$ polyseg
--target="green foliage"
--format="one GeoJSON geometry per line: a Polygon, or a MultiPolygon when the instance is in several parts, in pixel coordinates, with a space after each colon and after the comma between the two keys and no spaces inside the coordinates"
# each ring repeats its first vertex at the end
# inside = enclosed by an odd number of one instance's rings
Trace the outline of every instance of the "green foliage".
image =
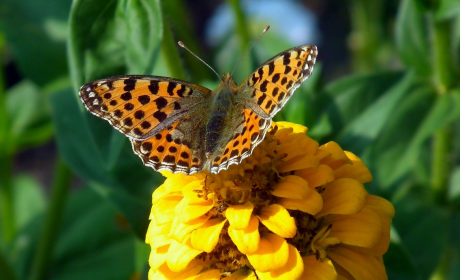
{"type": "MultiPolygon", "coordinates": [[[[204,47],[194,32],[191,19],[183,1],[137,0],[47,1],[21,1],[5,0],[0,3],[0,32],[4,37],[0,53],[13,61],[23,79],[11,87],[5,88],[6,73],[0,72],[0,269],[6,279],[126,279],[146,276],[149,248],[143,242],[148,223],[152,191],[164,181],[159,174],[144,166],[132,151],[129,141],[107,123],[89,114],[78,99],[78,88],[88,81],[113,75],[136,74],[168,75],[178,78],[190,77],[191,81],[210,87],[216,85],[211,71],[174,44],[178,38],[221,71],[231,71],[247,46],[264,26],[239,12],[237,1],[230,1],[239,24],[211,51],[202,56],[204,47]],[[49,189],[28,174],[14,172],[14,160],[24,150],[41,147],[53,140],[57,143],[57,163],[61,159],[66,163],[55,170],[51,200],[45,199],[49,189]],[[62,172],[70,172],[85,182],[84,187],[66,194],[71,180],[59,179],[62,172]],[[47,239],[45,227],[55,228],[56,237],[47,245],[49,257],[40,257],[38,244],[47,239]]],[[[388,1],[378,0],[375,5],[363,4],[365,0],[355,0],[348,16],[353,19],[351,34],[362,41],[350,41],[352,52],[350,61],[367,63],[354,63],[349,73],[333,81],[323,59],[328,53],[319,48],[319,61],[311,78],[300,88],[276,118],[307,125],[310,136],[323,143],[334,141],[362,158],[374,176],[373,182],[367,186],[370,193],[385,197],[395,205],[396,211],[392,232],[392,244],[384,258],[389,279],[456,279],[460,278],[460,154],[460,87],[457,79],[460,67],[460,3],[454,0],[425,1],[421,0],[400,0],[396,8],[388,1]],[[375,17],[364,16],[377,8],[386,10],[375,17]]],[[[242,63],[235,75],[239,82],[265,59],[290,47],[282,32],[273,28],[254,49],[254,54],[242,63]]]]}

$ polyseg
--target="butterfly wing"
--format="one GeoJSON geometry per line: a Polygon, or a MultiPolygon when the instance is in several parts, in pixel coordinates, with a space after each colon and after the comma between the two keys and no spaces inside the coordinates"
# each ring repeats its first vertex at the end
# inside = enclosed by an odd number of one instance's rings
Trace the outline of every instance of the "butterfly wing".
{"type": "Polygon", "coordinates": [[[271,120],[266,120],[255,114],[253,110],[246,108],[244,108],[241,112],[239,119],[235,123],[234,127],[230,128],[233,134],[229,141],[226,141],[219,150],[219,155],[211,159],[210,169],[212,173],[217,173],[228,168],[232,164],[238,164],[245,158],[251,155],[254,148],[263,140],[266,133],[270,126],[271,120]]]}
{"type": "Polygon", "coordinates": [[[265,119],[271,119],[286,103],[290,98],[295,90],[311,75],[317,56],[317,50],[316,46],[310,45],[304,45],[287,50],[270,59],[261,66],[242,83],[238,90],[238,102],[253,110],[256,114],[265,119]]]}
{"type": "Polygon", "coordinates": [[[131,139],[134,152],[139,155],[145,164],[152,167],[156,170],[169,170],[173,172],[193,173],[201,170],[204,159],[204,154],[201,147],[194,147],[192,143],[203,143],[205,134],[201,131],[205,124],[210,98],[212,92],[208,89],[197,85],[174,79],[154,76],[141,76],[127,75],[98,80],[84,85],[79,92],[82,102],[91,113],[108,121],[115,128],[131,139]]]}

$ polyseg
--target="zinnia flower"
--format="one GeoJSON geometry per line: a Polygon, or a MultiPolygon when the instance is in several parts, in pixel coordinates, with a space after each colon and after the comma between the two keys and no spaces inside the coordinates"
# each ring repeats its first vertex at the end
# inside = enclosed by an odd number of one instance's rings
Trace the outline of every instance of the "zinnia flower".
{"type": "Polygon", "coordinates": [[[153,194],[150,226],[145,240],[151,247],[149,279],[309,279],[387,279],[382,256],[388,249],[391,219],[394,215],[394,208],[387,200],[367,193],[363,184],[372,180],[370,172],[360,159],[350,152],[345,152],[333,141],[321,146],[306,135],[307,127],[283,122],[273,124],[262,143],[255,148],[252,155],[241,162],[217,174],[203,172],[192,175],[162,173],[168,178],[153,194]]]}

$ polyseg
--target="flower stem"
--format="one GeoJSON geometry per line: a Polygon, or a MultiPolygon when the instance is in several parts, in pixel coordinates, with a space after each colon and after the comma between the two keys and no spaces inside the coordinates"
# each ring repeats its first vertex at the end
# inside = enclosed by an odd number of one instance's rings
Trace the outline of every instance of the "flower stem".
{"type": "Polygon", "coordinates": [[[39,240],[37,249],[33,260],[32,267],[29,277],[30,280],[39,280],[44,278],[54,246],[59,231],[62,215],[65,205],[72,175],[70,170],[60,157],[59,159],[58,157],[55,168],[55,175],[52,187],[51,199],[42,233],[39,240]]]}
{"type": "Polygon", "coordinates": [[[2,227],[3,242],[6,246],[13,238],[15,234],[16,230],[16,226],[14,218],[13,196],[11,172],[12,162],[12,158],[10,154],[6,151],[0,151],[0,208],[2,227]]]}
{"type": "MultiPolygon", "coordinates": [[[[446,94],[453,84],[454,79],[454,71],[450,55],[451,53],[451,22],[443,20],[439,21],[433,20],[432,29],[433,27],[433,47],[434,55],[433,68],[434,80],[438,95],[442,95],[446,94]]],[[[432,190],[438,203],[442,203],[446,201],[448,178],[451,171],[451,164],[449,156],[452,146],[452,140],[449,126],[439,127],[439,129],[434,135],[432,153],[432,171],[431,178],[432,190]]]]}
{"type": "Polygon", "coordinates": [[[452,63],[451,48],[451,22],[443,20],[444,21],[438,21],[434,20],[433,27],[433,34],[434,66],[433,64],[436,87],[439,94],[445,94],[448,89],[452,86],[454,79],[454,71],[452,63]]]}
{"type": "MultiPolygon", "coordinates": [[[[12,177],[12,152],[10,136],[10,124],[6,99],[5,84],[3,72],[3,65],[0,65],[0,214],[1,212],[0,220],[2,224],[2,230],[3,242],[5,245],[9,243],[15,235],[16,229],[13,202],[12,177]]],[[[2,41],[0,37],[0,51],[2,48],[2,41]]]]}
{"type": "Polygon", "coordinates": [[[381,26],[383,6],[383,1],[352,0],[350,8],[350,18],[352,26],[352,31],[349,37],[349,46],[354,56],[352,56],[354,69],[359,72],[368,72],[375,71],[378,66],[376,57],[379,50],[378,48],[381,44],[381,26]]]}

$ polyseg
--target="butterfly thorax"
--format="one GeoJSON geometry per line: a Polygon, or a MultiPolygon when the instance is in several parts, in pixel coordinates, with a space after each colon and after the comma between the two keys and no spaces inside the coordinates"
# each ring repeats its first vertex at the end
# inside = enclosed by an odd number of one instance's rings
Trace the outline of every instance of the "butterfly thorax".
{"type": "Polygon", "coordinates": [[[222,77],[222,81],[216,90],[213,90],[210,114],[206,127],[205,148],[206,157],[209,158],[216,152],[216,148],[218,147],[220,142],[231,136],[233,133],[229,131],[225,131],[228,125],[236,116],[234,116],[236,111],[231,109],[236,106],[235,99],[235,94],[237,91],[237,86],[230,73],[224,73],[222,77]]]}

